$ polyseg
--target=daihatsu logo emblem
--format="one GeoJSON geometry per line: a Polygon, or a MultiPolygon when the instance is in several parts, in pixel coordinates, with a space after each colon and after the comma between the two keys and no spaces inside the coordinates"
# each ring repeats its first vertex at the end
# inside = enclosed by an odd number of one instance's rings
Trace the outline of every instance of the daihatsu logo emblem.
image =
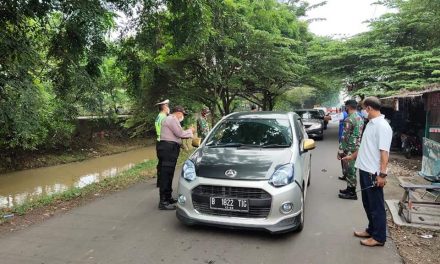
{"type": "Polygon", "coordinates": [[[232,178],[236,176],[237,175],[237,171],[230,169],[225,171],[225,176],[231,177],[232,178]]]}

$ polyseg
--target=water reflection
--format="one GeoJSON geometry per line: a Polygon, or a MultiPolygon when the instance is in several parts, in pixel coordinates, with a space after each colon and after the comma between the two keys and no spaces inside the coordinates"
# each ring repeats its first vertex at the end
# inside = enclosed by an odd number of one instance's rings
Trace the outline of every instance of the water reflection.
{"type": "Polygon", "coordinates": [[[155,158],[155,150],[153,146],[141,149],[132,151],[75,163],[43,168],[15,172],[4,174],[0,174],[0,208],[11,207],[36,198],[42,195],[49,195],[61,192],[73,187],[82,188],[92,183],[101,181],[106,178],[113,177],[117,175],[121,172],[132,168],[136,164],[146,160],[155,158]]]}

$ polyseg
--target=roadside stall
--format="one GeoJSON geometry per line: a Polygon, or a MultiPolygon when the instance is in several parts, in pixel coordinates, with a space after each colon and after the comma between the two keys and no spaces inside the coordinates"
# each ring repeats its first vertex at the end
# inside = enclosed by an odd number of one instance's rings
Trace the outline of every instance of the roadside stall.
{"type": "MultiPolygon", "coordinates": [[[[413,220],[413,214],[422,214],[426,217],[440,217],[440,130],[440,86],[435,86],[431,88],[420,92],[422,96],[425,114],[425,128],[423,140],[423,148],[422,167],[419,175],[425,179],[429,184],[422,184],[416,185],[409,183],[401,183],[400,185],[404,190],[404,194],[399,203],[399,214],[410,224],[413,220]],[[425,191],[419,200],[415,200],[412,193],[418,189],[425,191]],[[431,200],[423,199],[427,195],[432,196],[431,200]]],[[[440,223],[434,221],[432,224],[438,226],[440,223]]]]}

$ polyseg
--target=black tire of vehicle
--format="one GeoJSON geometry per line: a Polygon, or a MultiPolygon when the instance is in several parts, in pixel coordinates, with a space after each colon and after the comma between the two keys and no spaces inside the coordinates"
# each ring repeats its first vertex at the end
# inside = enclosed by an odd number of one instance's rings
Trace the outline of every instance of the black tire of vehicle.
{"type": "Polygon", "coordinates": [[[405,157],[408,159],[410,159],[412,154],[411,153],[411,148],[409,147],[405,147],[407,148],[404,148],[403,152],[405,157]]]}
{"type": "Polygon", "coordinates": [[[294,231],[298,233],[302,231],[304,227],[304,221],[305,211],[305,207],[304,192],[302,192],[302,212],[300,214],[300,222],[296,230],[294,231]]]}
{"type": "Polygon", "coordinates": [[[309,169],[309,173],[307,187],[309,187],[311,183],[311,162],[310,160],[309,169]]]}

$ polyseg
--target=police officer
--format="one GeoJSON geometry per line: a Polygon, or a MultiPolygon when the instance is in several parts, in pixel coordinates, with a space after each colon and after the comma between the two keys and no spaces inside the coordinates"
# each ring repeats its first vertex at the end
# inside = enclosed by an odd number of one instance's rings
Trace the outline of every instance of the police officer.
{"type": "MultiPolygon", "coordinates": [[[[339,144],[339,148],[337,157],[340,161],[344,156],[349,156],[354,153],[357,152],[360,146],[363,124],[363,120],[357,113],[357,102],[354,100],[349,100],[345,102],[346,110],[348,115],[344,122],[343,132],[341,140],[339,144]]],[[[357,200],[356,187],[357,183],[356,176],[355,160],[349,160],[345,162],[346,170],[346,176],[347,188],[339,191],[339,198],[346,199],[350,199],[357,200]]]]}
{"type": "Polygon", "coordinates": [[[182,138],[192,138],[195,128],[193,127],[187,130],[183,130],[180,124],[183,120],[186,113],[183,107],[177,105],[173,110],[171,115],[167,116],[162,123],[160,139],[158,146],[158,155],[161,160],[160,177],[159,183],[160,193],[160,199],[158,208],[161,210],[175,210],[177,206],[173,205],[178,201],[172,197],[172,184],[175,168],[180,151],[180,149],[182,142],[182,138]]]}
{"type": "Polygon", "coordinates": [[[156,146],[156,152],[158,160],[157,169],[157,187],[159,187],[160,176],[161,160],[158,154],[158,147],[160,140],[160,135],[161,131],[162,123],[168,115],[170,111],[169,106],[169,100],[167,99],[163,101],[156,104],[156,107],[157,105],[159,109],[159,113],[157,116],[155,120],[155,128],[157,137],[156,146]]]}

